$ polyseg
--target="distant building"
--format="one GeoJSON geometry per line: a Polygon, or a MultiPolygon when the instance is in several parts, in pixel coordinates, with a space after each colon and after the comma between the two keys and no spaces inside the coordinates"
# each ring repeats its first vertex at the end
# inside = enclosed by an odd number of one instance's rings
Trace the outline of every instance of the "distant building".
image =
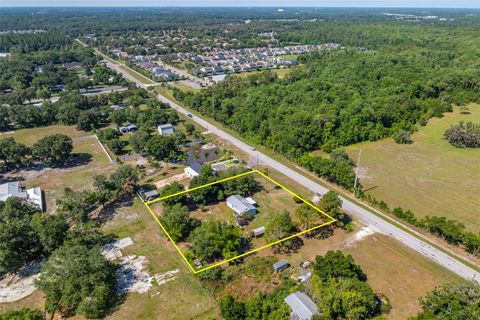
{"type": "Polygon", "coordinates": [[[319,314],[318,308],[314,302],[303,292],[298,291],[291,294],[284,299],[285,303],[290,307],[292,311],[290,317],[293,320],[311,320],[314,316],[319,314]]]}
{"type": "Polygon", "coordinates": [[[186,175],[190,178],[193,178],[199,176],[201,169],[202,165],[198,162],[193,162],[190,166],[185,168],[184,171],[186,175]]]}
{"type": "Polygon", "coordinates": [[[10,55],[10,53],[6,53],[0,52],[0,58],[8,58],[10,55]]]}
{"type": "Polygon", "coordinates": [[[128,124],[127,126],[122,126],[118,127],[118,131],[123,134],[136,131],[137,129],[136,125],[132,124],[128,124]]]}
{"type": "Polygon", "coordinates": [[[231,208],[235,213],[236,214],[241,216],[242,215],[246,213],[256,214],[256,209],[255,205],[251,203],[251,202],[239,195],[233,195],[227,198],[227,206],[231,208]]]}
{"type": "Polygon", "coordinates": [[[275,272],[280,272],[288,268],[290,265],[287,260],[282,259],[273,265],[273,268],[275,272]]]}
{"type": "Polygon", "coordinates": [[[83,67],[83,64],[79,62],[67,62],[69,63],[64,63],[64,67],[67,69],[78,69],[83,67]]]}
{"type": "Polygon", "coordinates": [[[158,125],[157,129],[160,135],[167,135],[172,134],[175,130],[174,126],[171,124],[164,124],[162,125],[158,125]]]}
{"type": "Polygon", "coordinates": [[[38,187],[27,189],[22,186],[19,181],[13,181],[0,185],[0,201],[5,201],[11,197],[15,197],[27,200],[27,201],[36,206],[43,211],[45,210],[45,207],[42,190],[38,187]]]}

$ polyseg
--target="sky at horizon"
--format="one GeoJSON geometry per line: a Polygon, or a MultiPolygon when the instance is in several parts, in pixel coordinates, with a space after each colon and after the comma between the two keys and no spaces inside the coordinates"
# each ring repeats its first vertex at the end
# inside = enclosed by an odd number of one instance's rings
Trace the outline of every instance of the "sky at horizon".
{"type": "Polygon", "coordinates": [[[179,6],[186,7],[190,6],[211,7],[296,7],[304,6],[313,7],[409,7],[413,8],[417,7],[426,8],[480,8],[480,0],[379,0],[278,0],[280,1],[267,0],[184,0],[174,3],[170,1],[159,0],[84,0],[80,2],[68,0],[0,0],[0,8],[3,7],[166,7],[179,6]]]}

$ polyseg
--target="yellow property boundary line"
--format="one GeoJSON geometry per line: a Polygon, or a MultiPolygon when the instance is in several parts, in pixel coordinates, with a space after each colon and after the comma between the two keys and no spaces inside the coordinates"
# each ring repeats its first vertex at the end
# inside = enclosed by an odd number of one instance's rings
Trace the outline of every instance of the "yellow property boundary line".
{"type": "Polygon", "coordinates": [[[331,224],[337,221],[332,217],[309,202],[304,199],[300,196],[274,180],[258,170],[255,169],[244,173],[223,179],[200,186],[150,201],[146,202],[140,197],[141,200],[166,235],[194,274],[196,274],[221,265],[251,254],[293,238],[330,224],[331,224]],[[273,183],[308,205],[330,219],[330,221],[289,236],[252,250],[228,259],[223,260],[219,262],[196,271],[194,267],[193,267],[172,238],[157,216],[150,207],[151,204],[176,196],[184,194],[203,188],[248,175],[253,173],[256,173],[273,183]]]}

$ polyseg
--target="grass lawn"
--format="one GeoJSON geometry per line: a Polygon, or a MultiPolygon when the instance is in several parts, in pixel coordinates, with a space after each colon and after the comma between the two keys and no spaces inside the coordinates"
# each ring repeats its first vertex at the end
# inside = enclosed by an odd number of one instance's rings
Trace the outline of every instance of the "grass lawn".
{"type": "Polygon", "coordinates": [[[120,64],[120,68],[125,71],[130,75],[141,82],[145,84],[155,84],[155,82],[147,77],[136,71],[122,64],[121,65],[118,61],[116,62],[120,64]]]}
{"type": "Polygon", "coordinates": [[[34,128],[30,128],[17,130],[12,133],[6,134],[1,134],[0,139],[9,137],[13,137],[18,142],[31,146],[40,139],[44,138],[44,137],[56,134],[63,134],[68,136],[71,138],[90,135],[93,133],[76,130],[75,126],[57,125],[52,125],[50,126],[34,128]]]}
{"type": "MultiPolygon", "coordinates": [[[[286,74],[290,72],[292,68],[286,68],[282,69],[278,68],[280,69],[273,69],[269,70],[277,74],[280,79],[283,79],[286,75],[286,74]]],[[[259,71],[244,72],[238,73],[232,73],[231,76],[235,76],[244,78],[252,75],[261,73],[267,71],[265,70],[261,70],[259,71]]]]}
{"type": "Polygon", "coordinates": [[[195,89],[183,83],[179,82],[175,82],[170,85],[179,89],[184,92],[188,92],[191,91],[196,92],[202,89],[195,89]]]}
{"type": "Polygon", "coordinates": [[[26,180],[22,183],[28,187],[41,187],[45,193],[45,197],[48,211],[55,209],[55,200],[62,196],[65,187],[69,187],[73,189],[85,189],[91,187],[93,175],[108,175],[115,170],[115,166],[111,164],[109,160],[96,139],[92,138],[73,142],[74,148],[73,153],[83,154],[84,153],[92,155],[90,160],[80,163],[79,165],[66,168],[48,168],[41,171],[30,170],[21,172],[22,177],[26,180]]]}
{"type": "Polygon", "coordinates": [[[133,239],[134,245],[123,250],[123,255],[144,255],[148,260],[148,272],[152,274],[165,272],[175,269],[180,269],[179,277],[162,285],[156,285],[147,293],[143,294],[135,293],[128,295],[124,303],[111,315],[106,319],[189,319],[198,318],[202,319],[218,313],[216,309],[216,302],[202,286],[199,281],[192,273],[173,246],[168,240],[139,199],[135,199],[133,206],[117,209],[117,216],[105,225],[104,232],[117,235],[120,239],[129,236],[133,239]]]}
{"type": "Polygon", "coordinates": [[[364,187],[378,199],[386,201],[390,208],[399,206],[405,209],[410,209],[418,216],[435,215],[453,218],[465,224],[468,229],[476,232],[480,232],[480,217],[477,212],[480,205],[480,149],[462,149],[451,146],[443,137],[444,131],[461,120],[478,123],[480,119],[480,105],[470,105],[468,110],[472,113],[465,115],[460,114],[459,109],[455,108],[453,113],[448,113],[442,118],[431,119],[428,124],[412,135],[414,143],[409,145],[396,144],[390,139],[374,142],[368,142],[346,147],[349,154],[356,162],[358,155],[358,151],[362,149],[360,181],[364,187]]]}

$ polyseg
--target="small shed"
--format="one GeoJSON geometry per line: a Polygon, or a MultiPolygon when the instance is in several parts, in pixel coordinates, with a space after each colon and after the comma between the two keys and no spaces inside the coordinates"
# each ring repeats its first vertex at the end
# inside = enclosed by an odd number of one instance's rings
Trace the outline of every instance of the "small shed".
{"type": "Polygon", "coordinates": [[[175,130],[174,126],[171,124],[161,124],[163,125],[158,125],[157,129],[160,135],[167,135],[172,134],[175,130]]]}
{"type": "Polygon", "coordinates": [[[252,230],[253,235],[256,237],[258,237],[264,234],[265,232],[265,227],[263,226],[252,230]]]}
{"type": "Polygon", "coordinates": [[[290,265],[288,261],[284,259],[281,259],[281,260],[274,264],[273,267],[274,271],[276,272],[280,272],[288,268],[290,265]]]}

